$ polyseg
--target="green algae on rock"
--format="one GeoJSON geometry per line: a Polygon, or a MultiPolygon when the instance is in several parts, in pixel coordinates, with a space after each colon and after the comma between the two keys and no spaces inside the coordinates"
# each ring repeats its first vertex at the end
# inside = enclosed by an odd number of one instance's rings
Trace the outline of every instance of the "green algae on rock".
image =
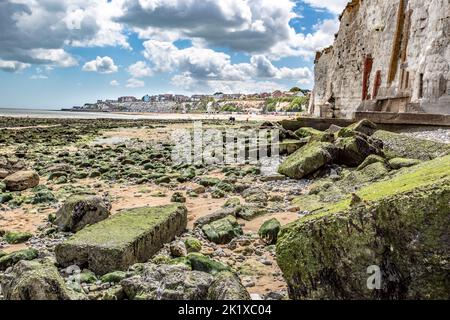
{"type": "Polygon", "coordinates": [[[119,270],[126,270],[131,264],[147,261],[165,244],[181,234],[187,227],[187,208],[182,205],[169,205],[160,207],[148,207],[126,210],[110,218],[93,225],[86,227],[55,248],[55,252],[58,263],[64,266],[75,265],[85,266],[94,272],[100,275],[119,270]]]}
{"type": "Polygon", "coordinates": [[[5,233],[4,238],[5,241],[10,244],[18,244],[26,242],[33,236],[31,233],[27,232],[22,232],[10,231],[5,233]]]}
{"type": "Polygon", "coordinates": [[[389,158],[406,158],[422,160],[430,160],[440,156],[450,154],[450,144],[414,138],[403,134],[399,134],[383,130],[379,130],[374,133],[372,137],[383,141],[385,154],[389,158]]]}
{"type": "Polygon", "coordinates": [[[291,155],[279,166],[278,171],[279,173],[294,179],[300,179],[316,171],[325,165],[332,161],[332,156],[329,150],[333,148],[332,143],[314,141],[301,148],[291,155]]]}
{"type": "Polygon", "coordinates": [[[7,300],[78,300],[83,299],[83,295],[77,293],[69,289],[63,279],[59,274],[57,268],[49,261],[43,260],[41,261],[21,261],[14,266],[11,271],[5,274],[1,281],[3,293],[7,300]]]}
{"type": "Polygon", "coordinates": [[[243,234],[242,229],[234,216],[229,215],[224,218],[212,222],[208,224],[202,225],[202,230],[207,238],[209,240],[218,244],[225,244],[229,242],[234,238],[243,234]]]}
{"type": "Polygon", "coordinates": [[[234,273],[227,271],[223,271],[216,275],[213,282],[212,282],[208,291],[208,300],[218,300],[222,301],[227,300],[251,300],[250,295],[246,289],[242,284],[240,280],[234,273]]]}
{"type": "Polygon", "coordinates": [[[266,243],[270,245],[276,243],[281,226],[280,222],[275,218],[269,220],[264,222],[261,226],[258,232],[259,235],[266,243]]]}
{"type": "Polygon", "coordinates": [[[23,249],[25,250],[21,250],[10,253],[0,257],[0,270],[6,270],[7,268],[12,266],[18,262],[22,260],[32,260],[37,258],[39,254],[37,250],[35,249],[23,249]]]}
{"type": "Polygon", "coordinates": [[[446,240],[450,226],[449,214],[450,188],[450,155],[409,168],[403,169],[392,179],[378,182],[362,188],[356,193],[362,202],[355,207],[350,207],[351,197],[347,198],[337,203],[327,205],[313,214],[304,217],[282,228],[277,244],[277,261],[288,284],[290,297],[294,299],[444,299],[448,297],[448,289],[450,285],[448,277],[448,262],[450,258],[450,243],[446,240]],[[370,275],[366,272],[370,266],[377,266],[381,269],[382,285],[380,290],[369,290],[366,284],[370,275]]]}

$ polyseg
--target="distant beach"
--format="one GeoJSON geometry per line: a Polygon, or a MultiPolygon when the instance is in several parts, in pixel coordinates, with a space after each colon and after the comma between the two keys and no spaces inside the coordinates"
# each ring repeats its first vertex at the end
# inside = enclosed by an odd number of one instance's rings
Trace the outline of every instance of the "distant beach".
{"type": "MultiPolygon", "coordinates": [[[[131,120],[136,119],[151,119],[174,120],[180,120],[184,119],[189,120],[210,120],[214,119],[221,120],[226,120],[232,115],[228,114],[213,114],[199,113],[193,114],[171,113],[115,113],[77,112],[54,110],[30,109],[24,109],[0,108],[0,117],[5,116],[3,117],[42,118],[54,118],[77,119],[127,119],[131,120]]],[[[247,119],[250,121],[268,121],[289,119],[289,116],[281,115],[244,114],[233,114],[232,116],[238,121],[246,121],[247,119]]]]}

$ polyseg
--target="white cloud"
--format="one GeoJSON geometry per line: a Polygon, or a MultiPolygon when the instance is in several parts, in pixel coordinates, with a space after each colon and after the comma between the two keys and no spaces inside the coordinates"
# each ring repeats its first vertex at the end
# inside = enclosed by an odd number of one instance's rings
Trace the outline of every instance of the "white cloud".
{"type": "Polygon", "coordinates": [[[227,47],[239,51],[253,53],[266,52],[278,42],[288,40],[292,29],[289,25],[289,21],[297,15],[293,12],[294,2],[290,0],[171,0],[164,1],[155,0],[124,0],[123,5],[123,14],[118,20],[132,27],[143,37],[147,39],[154,39],[155,34],[165,34],[169,31],[170,39],[155,39],[161,41],[172,41],[176,39],[185,38],[206,42],[211,46],[227,47]]]}
{"type": "Polygon", "coordinates": [[[118,67],[115,65],[113,59],[107,56],[103,57],[101,57],[97,56],[96,59],[85,63],[82,69],[83,71],[92,72],[104,73],[105,74],[114,73],[118,71],[118,67]]]}
{"type": "Polygon", "coordinates": [[[312,74],[309,68],[276,68],[269,59],[262,55],[251,56],[250,63],[244,63],[232,64],[230,55],[208,49],[192,47],[184,49],[179,49],[170,43],[151,40],[144,42],[144,43],[145,50],[144,55],[152,64],[155,72],[168,72],[175,71],[181,73],[185,82],[187,77],[198,80],[208,80],[239,81],[248,80],[252,78],[277,79],[279,80],[311,78],[312,74]]]}
{"type": "Polygon", "coordinates": [[[67,53],[63,48],[67,46],[103,46],[107,45],[129,47],[126,41],[126,37],[123,33],[122,25],[112,20],[116,16],[121,14],[119,1],[108,2],[104,1],[68,0],[64,1],[50,0],[2,0],[0,4],[0,59],[7,61],[16,61],[26,64],[49,64],[60,67],[67,67],[76,65],[76,60],[67,53]]]}
{"type": "Polygon", "coordinates": [[[118,86],[121,84],[116,80],[112,80],[110,83],[111,86],[118,86]]]}
{"type": "Polygon", "coordinates": [[[139,61],[129,66],[128,71],[130,75],[134,78],[138,78],[147,77],[151,76],[153,73],[152,71],[147,65],[144,61],[139,61]]]}
{"type": "Polygon", "coordinates": [[[138,79],[132,78],[130,78],[127,82],[126,87],[129,88],[138,88],[143,87],[145,86],[145,82],[138,79]]]}
{"type": "Polygon", "coordinates": [[[30,64],[18,62],[19,61],[8,61],[0,59],[0,70],[2,70],[8,72],[19,72],[31,66],[30,65],[30,64]]]}
{"type": "Polygon", "coordinates": [[[305,3],[315,8],[325,9],[332,12],[336,14],[341,14],[349,1],[350,0],[303,0],[305,3]]]}

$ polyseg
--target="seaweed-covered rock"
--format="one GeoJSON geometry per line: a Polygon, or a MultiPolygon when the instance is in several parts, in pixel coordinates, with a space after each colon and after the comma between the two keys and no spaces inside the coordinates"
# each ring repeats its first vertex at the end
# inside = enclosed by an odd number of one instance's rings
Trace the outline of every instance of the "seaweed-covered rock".
{"type": "Polygon", "coordinates": [[[135,276],[122,280],[121,285],[128,299],[135,300],[205,300],[207,296],[209,288],[213,280],[213,276],[207,273],[198,271],[193,271],[187,266],[182,264],[166,265],[145,264],[141,273],[135,276]]]}
{"type": "Polygon", "coordinates": [[[374,123],[366,119],[364,119],[360,121],[349,126],[348,129],[365,134],[365,135],[370,136],[377,130],[377,125],[374,123]]]}
{"type": "Polygon", "coordinates": [[[331,133],[323,131],[308,127],[303,127],[299,129],[294,133],[300,138],[312,138],[310,139],[326,142],[333,142],[334,140],[334,135],[331,133]]]}
{"type": "Polygon", "coordinates": [[[184,195],[180,192],[175,192],[172,196],[171,198],[171,202],[178,203],[185,203],[186,201],[186,199],[184,195]]]}
{"type": "Polygon", "coordinates": [[[373,155],[369,155],[358,167],[357,170],[361,170],[374,163],[386,163],[386,161],[382,156],[371,154],[373,155]]]}
{"type": "Polygon", "coordinates": [[[369,185],[359,190],[356,194],[361,201],[357,205],[351,206],[352,196],[331,204],[282,228],[277,243],[277,261],[288,284],[290,298],[296,299],[447,299],[450,287],[448,262],[450,258],[450,243],[448,239],[450,203],[450,156],[446,156],[402,170],[390,180],[382,181],[369,185]],[[372,290],[367,285],[374,270],[379,270],[381,285],[379,290],[372,290]]]}
{"type": "Polygon", "coordinates": [[[256,203],[251,203],[244,205],[240,211],[237,214],[238,217],[243,219],[247,221],[250,221],[260,216],[268,213],[268,211],[265,205],[263,205],[256,203]]]}
{"type": "Polygon", "coordinates": [[[259,236],[268,244],[272,244],[276,243],[278,236],[278,234],[281,228],[281,224],[280,223],[277,219],[274,218],[264,222],[261,226],[258,232],[259,236]]]}
{"type": "Polygon", "coordinates": [[[405,135],[382,130],[378,130],[371,136],[382,141],[383,141],[384,151],[388,158],[401,158],[416,159],[425,161],[433,159],[440,156],[450,154],[450,144],[442,143],[434,141],[418,139],[405,135]]]}
{"type": "Polygon", "coordinates": [[[202,244],[201,241],[195,238],[190,237],[190,238],[185,239],[184,243],[187,251],[189,253],[196,252],[200,252],[202,248],[202,244]]]}
{"type": "Polygon", "coordinates": [[[19,171],[6,177],[3,181],[6,185],[6,189],[10,191],[21,191],[35,187],[39,184],[39,175],[34,171],[19,171]]]}
{"type": "Polygon", "coordinates": [[[33,236],[32,234],[28,232],[10,231],[5,233],[4,238],[5,241],[10,244],[18,244],[26,242],[33,236]]]}
{"type": "Polygon", "coordinates": [[[32,260],[37,258],[39,254],[37,250],[35,249],[23,249],[25,250],[21,250],[10,253],[0,257],[0,270],[6,270],[7,268],[12,266],[18,262],[22,260],[32,260]]]}
{"type": "Polygon", "coordinates": [[[92,225],[108,218],[110,214],[111,206],[110,202],[102,197],[85,195],[70,197],[56,213],[56,219],[54,222],[61,231],[66,231],[75,232],[79,231],[88,225],[92,225]]]}
{"type": "Polygon", "coordinates": [[[210,224],[210,223],[224,218],[231,215],[235,217],[240,210],[241,210],[241,206],[228,206],[224,208],[222,208],[212,213],[199,218],[194,222],[194,226],[197,227],[201,227],[206,224],[210,224]]]}
{"type": "Polygon", "coordinates": [[[216,274],[222,271],[229,270],[229,267],[221,263],[210,258],[199,253],[191,253],[187,256],[187,260],[189,264],[193,270],[200,271],[212,274],[216,274]]]}
{"type": "Polygon", "coordinates": [[[118,283],[127,278],[127,273],[123,271],[115,271],[104,275],[100,278],[102,282],[107,283],[118,283]]]}
{"type": "Polygon", "coordinates": [[[235,274],[228,271],[223,271],[216,275],[213,282],[210,286],[208,293],[208,299],[211,300],[251,300],[250,295],[246,289],[242,284],[240,280],[235,274]]]}
{"type": "Polygon", "coordinates": [[[319,142],[315,141],[306,145],[288,157],[280,166],[278,170],[279,173],[294,179],[301,179],[308,175],[313,173],[327,164],[331,162],[333,158],[330,152],[334,148],[332,144],[327,142],[319,142]]]}
{"type": "Polygon", "coordinates": [[[334,159],[334,163],[346,165],[352,167],[356,167],[362,164],[365,159],[369,156],[373,154],[378,155],[382,155],[382,151],[378,147],[371,143],[371,140],[361,135],[354,135],[356,136],[341,138],[337,139],[336,143],[337,151],[334,159]]]}
{"type": "Polygon", "coordinates": [[[67,287],[63,279],[59,274],[57,269],[50,261],[44,260],[37,260],[33,261],[19,261],[9,272],[5,274],[1,280],[2,288],[5,299],[10,300],[71,300],[82,299],[83,296],[74,292],[67,287]]]}
{"type": "Polygon", "coordinates": [[[119,270],[124,271],[132,264],[146,261],[150,258],[166,243],[171,241],[185,231],[187,224],[187,208],[182,205],[170,205],[159,207],[146,207],[127,210],[113,216],[96,224],[86,227],[55,248],[55,252],[58,263],[65,267],[75,264],[87,267],[91,270],[100,275],[119,270]]]}
{"type": "Polygon", "coordinates": [[[392,169],[397,170],[402,168],[411,167],[420,164],[421,162],[420,160],[414,159],[399,158],[396,158],[389,160],[389,165],[392,169]]]}
{"type": "Polygon", "coordinates": [[[229,215],[224,218],[210,223],[202,226],[202,230],[207,238],[209,240],[218,244],[225,244],[229,242],[234,238],[238,236],[242,235],[242,229],[234,216],[229,215]]]}

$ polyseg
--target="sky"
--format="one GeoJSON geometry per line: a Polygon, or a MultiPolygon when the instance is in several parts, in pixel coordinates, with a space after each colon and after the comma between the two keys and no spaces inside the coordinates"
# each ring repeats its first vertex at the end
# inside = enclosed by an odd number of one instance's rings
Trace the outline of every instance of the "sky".
{"type": "Polygon", "coordinates": [[[276,90],[286,90],[294,86],[311,89],[313,85],[314,52],[332,44],[339,27],[338,17],[348,0],[95,0],[0,0],[0,108],[53,108],[70,107],[102,99],[114,99],[120,96],[132,96],[141,97],[146,94],[174,93],[179,94],[211,94],[215,92],[236,93],[269,92],[276,90]]]}

